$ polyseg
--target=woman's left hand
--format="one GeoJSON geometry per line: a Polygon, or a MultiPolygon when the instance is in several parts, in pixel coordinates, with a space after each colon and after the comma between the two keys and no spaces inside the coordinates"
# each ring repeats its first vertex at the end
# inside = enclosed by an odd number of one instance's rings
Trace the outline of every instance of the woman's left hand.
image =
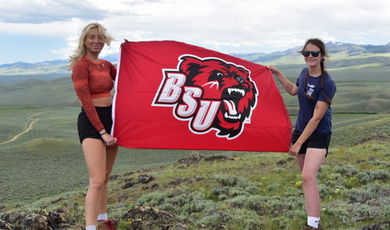
{"type": "Polygon", "coordinates": [[[117,139],[116,138],[112,136],[107,133],[103,135],[102,134],[102,139],[103,139],[107,146],[115,145],[117,141],[117,139]]]}

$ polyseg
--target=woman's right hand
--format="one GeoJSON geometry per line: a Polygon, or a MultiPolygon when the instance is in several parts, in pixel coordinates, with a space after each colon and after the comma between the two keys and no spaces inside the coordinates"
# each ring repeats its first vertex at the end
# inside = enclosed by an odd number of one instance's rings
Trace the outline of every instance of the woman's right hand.
{"type": "Polygon", "coordinates": [[[117,139],[109,134],[107,133],[106,133],[101,136],[103,140],[107,146],[115,145],[117,141],[117,139]]]}
{"type": "Polygon", "coordinates": [[[281,73],[275,66],[271,65],[267,67],[269,68],[269,70],[276,76],[280,75],[281,73]]]}

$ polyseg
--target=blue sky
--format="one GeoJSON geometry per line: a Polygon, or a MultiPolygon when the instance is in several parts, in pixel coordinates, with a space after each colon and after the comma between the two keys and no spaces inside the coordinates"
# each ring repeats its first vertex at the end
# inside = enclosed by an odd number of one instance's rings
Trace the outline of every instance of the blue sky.
{"type": "Polygon", "coordinates": [[[227,53],[260,52],[270,53],[302,45],[307,38],[319,37],[326,41],[332,41],[362,44],[384,45],[390,42],[390,1],[386,0],[274,0],[109,0],[0,0],[0,64],[12,63],[17,61],[32,62],[67,58],[75,49],[80,31],[86,24],[96,21],[102,23],[116,39],[109,48],[105,48],[102,55],[118,52],[119,45],[124,39],[136,41],[149,40],[176,40],[227,53]]]}

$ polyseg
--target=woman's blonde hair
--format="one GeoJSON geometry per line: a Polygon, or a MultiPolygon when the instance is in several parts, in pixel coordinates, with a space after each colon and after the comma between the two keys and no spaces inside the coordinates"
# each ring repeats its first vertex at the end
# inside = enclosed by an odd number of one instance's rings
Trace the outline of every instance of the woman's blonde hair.
{"type": "Polygon", "coordinates": [[[76,62],[86,55],[86,48],[84,44],[86,38],[91,29],[93,29],[97,28],[100,34],[103,38],[105,43],[109,46],[113,38],[112,36],[108,34],[107,30],[100,24],[95,22],[96,23],[91,23],[84,27],[80,36],[78,46],[74,53],[70,58],[69,68],[71,69],[75,63],[76,62]]]}

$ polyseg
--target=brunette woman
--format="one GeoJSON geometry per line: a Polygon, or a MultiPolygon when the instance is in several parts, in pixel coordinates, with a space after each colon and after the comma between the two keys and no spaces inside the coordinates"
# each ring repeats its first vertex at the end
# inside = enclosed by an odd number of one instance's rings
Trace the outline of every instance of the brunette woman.
{"type": "Polygon", "coordinates": [[[320,197],[316,179],[321,165],[327,155],[332,131],[332,111],[330,106],[336,91],[336,85],[332,78],[325,69],[324,63],[327,56],[325,45],[320,39],[308,39],[303,47],[301,53],[307,66],[301,72],[295,84],[289,81],[282,72],[273,66],[268,66],[279,81],[285,90],[291,95],[298,95],[299,109],[296,123],[292,138],[292,145],[289,151],[290,155],[295,155],[301,172],[307,216],[307,225],[304,229],[320,229],[320,197]]]}

